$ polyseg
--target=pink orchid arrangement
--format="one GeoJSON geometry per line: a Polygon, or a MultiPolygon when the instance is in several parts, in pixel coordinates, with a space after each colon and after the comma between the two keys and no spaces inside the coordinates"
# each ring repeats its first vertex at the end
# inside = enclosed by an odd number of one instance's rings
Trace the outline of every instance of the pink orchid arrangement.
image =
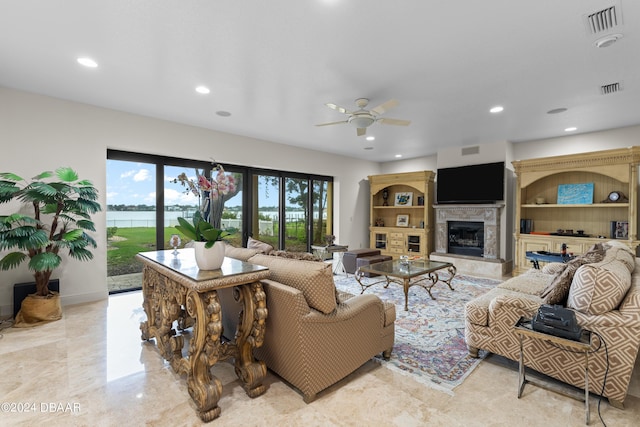
{"type": "Polygon", "coordinates": [[[231,175],[226,175],[223,167],[219,164],[214,167],[217,172],[216,176],[209,180],[205,175],[200,173],[196,169],[197,182],[187,176],[183,171],[173,182],[180,182],[182,186],[187,187],[186,192],[190,192],[197,197],[204,199],[206,198],[205,192],[209,193],[209,198],[216,199],[229,193],[234,193],[236,190],[236,185],[234,177],[231,175]]]}

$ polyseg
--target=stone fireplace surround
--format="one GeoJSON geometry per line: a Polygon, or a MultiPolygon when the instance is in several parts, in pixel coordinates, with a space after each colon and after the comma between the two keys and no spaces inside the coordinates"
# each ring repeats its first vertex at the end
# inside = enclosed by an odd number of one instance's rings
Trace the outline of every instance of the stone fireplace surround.
{"type": "Polygon", "coordinates": [[[498,260],[500,253],[500,211],[504,206],[504,204],[445,204],[443,205],[434,205],[436,219],[435,228],[435,252],[439,254],[447,254],[448,248],[448,221],[461,221],[484,222],[484,249],[482,257],[487,260],[498,260]]]}

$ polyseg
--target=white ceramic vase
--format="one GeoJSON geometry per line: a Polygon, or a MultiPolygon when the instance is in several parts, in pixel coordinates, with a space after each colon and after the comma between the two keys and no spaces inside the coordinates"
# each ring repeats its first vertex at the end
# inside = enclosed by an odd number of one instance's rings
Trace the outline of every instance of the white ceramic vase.
{"type": "Polygon", "coordinates": [[[198,268],[202,270],[212,270],[219,269],[224,261],[225,253],[225,247],[224,242],[218,241],[210,248],[205,248],[206,242],[194,242],[195,257],[198,268]]]}

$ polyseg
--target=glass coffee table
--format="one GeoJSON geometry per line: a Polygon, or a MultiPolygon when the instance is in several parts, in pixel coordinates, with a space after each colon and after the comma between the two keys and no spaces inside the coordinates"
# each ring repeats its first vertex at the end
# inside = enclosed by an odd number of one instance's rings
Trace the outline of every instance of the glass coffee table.
{"type": "Polygon", "coordinates": [[[402,262],[399,260],[391,260],[360,267],[356,273],[356,279],[362,288],[362,293],[370,287],[381,283],[385,283],[385,289],[391,283],[395,283],[403,285],[405,297],[405,306],[404,310],[408,312],[408,291],[410,287],[417,285],[425,289],[433,300],[435,299],[431,292],[432,287],[439,281],[446,283],[451,290],[454,290],[451,283],[457,271],[455,266],[451,263],[426,260],[411,260],[407,262],[402,262]],[[384,276],[384,279],[370,283],[363,283],[362,280],[364,273],[374,274],[384,276]],[[441,279],[437,271],[447,269],[450,276],[445,279],[441,279]]]}

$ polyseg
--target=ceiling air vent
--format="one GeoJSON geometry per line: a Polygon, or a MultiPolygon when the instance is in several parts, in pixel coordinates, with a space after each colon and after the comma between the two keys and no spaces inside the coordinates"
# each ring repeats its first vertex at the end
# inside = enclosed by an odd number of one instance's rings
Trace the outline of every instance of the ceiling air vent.
{"type": "Polygon", "coordinates": [[[610,94],[618,92],[622,90],[622,85],[619,81],[615,83],[608,84],[600,87],[601,94],[604,95],[610,94]]]}
{"type": "Polygon", "coordinates": [[[611,31],[622,24],[622,18],[620,6],[619,5],[613,5],[601,10],[585,15],[585,23],[587,27],[587,31],[592,35],[597,35],[611,31]]]}

